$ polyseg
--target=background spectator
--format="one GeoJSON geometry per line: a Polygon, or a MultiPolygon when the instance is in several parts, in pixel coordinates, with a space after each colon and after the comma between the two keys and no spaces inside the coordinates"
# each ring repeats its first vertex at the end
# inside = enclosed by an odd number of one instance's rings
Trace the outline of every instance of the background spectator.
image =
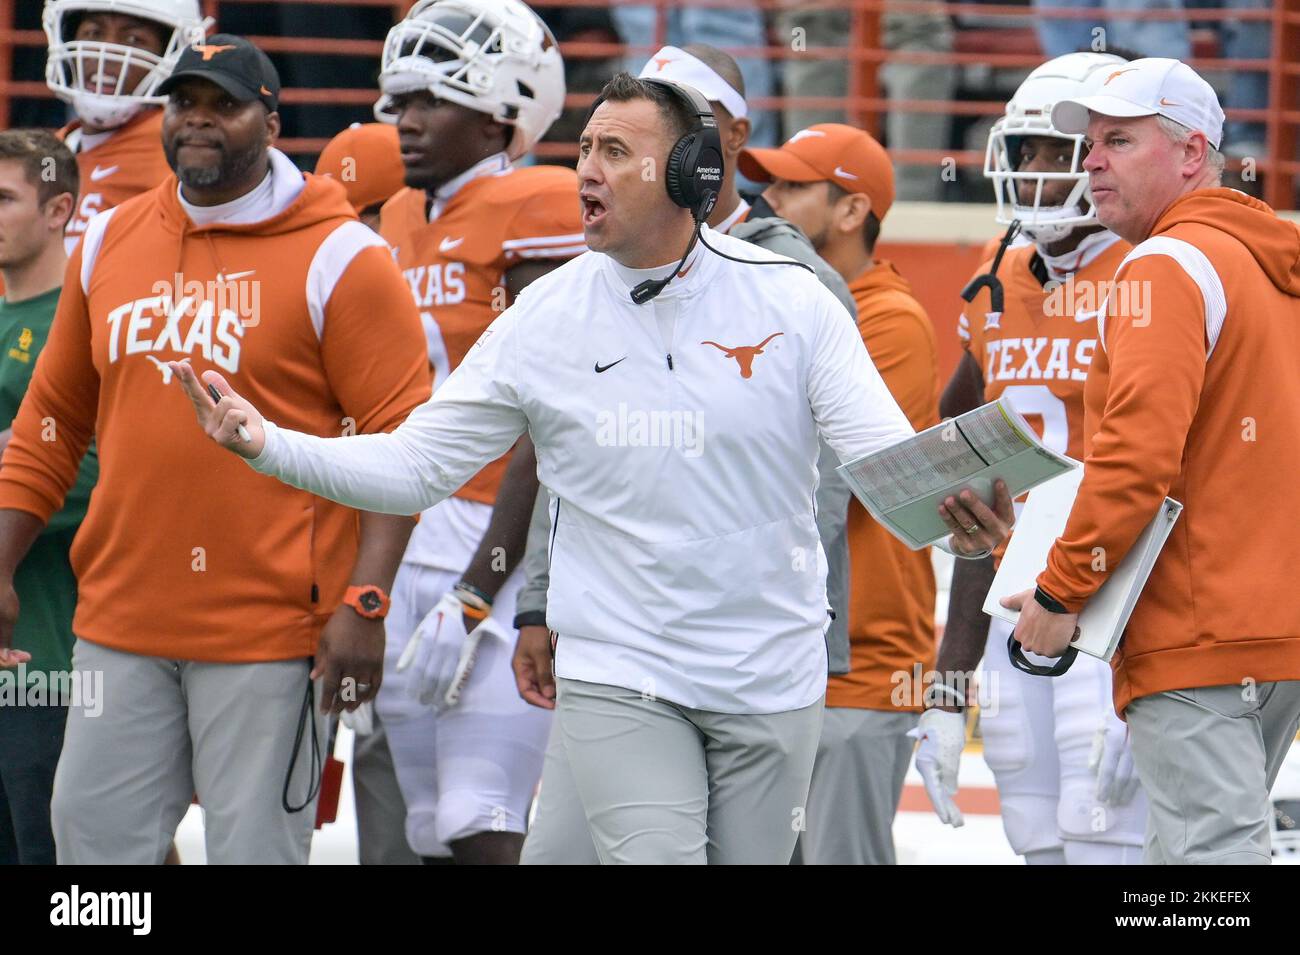
{"type": "MultiPolygon", "coordinates": [[[[777,29],[783,43],[799,42],[807,48],[847,46],[851,33],[851,14],[848,9],[807,7],[795,0],[782,0],[791,9],[777,14],[777,29]]],[[[952,52],[954,32],[951,21],[938,3],[926,12],[885,12],[882,36],[887,50],[910,52],[952,52]]],[[[889,100],[951,100],[956,88],[956,69],[950,65],[889,62],[880,69],[880,77],[889,100]]],[[[784,93],[791,97],[845,97],[848,92],[849,61],[795,54],[784,65],[784,93]]],[[[885,122],[885,141],[890,149],[947,149],[953,121],[948,113],[922,113],[891,108],[885,122]]],[[[896,171],[897,197],[904,200],[940,200],[942,184],[937,163],[899,165],[896,171]]],[[[818,123],[853,121],[841,107],[790,106],[784,110],[785,136],[818,123]]]]}
{"type": "MultiPolygon", "coordinates": [[[[643,49],[630,52],[624,67],[635,76],[639,72],[652,48],[665,45],[707,44],[728,51],[738,47],[766,47],[767,29],[762,10],[739,4],[727,8],[673,8],[665,10],[666,26],[662,37],[656,35],[656,7],[640,5],[611,7],[614,24],[626,44],[643,49]]],[[[751,101],[774,95],[775,71],[770,60],[736,57],[744,79],[747,99],[751,101]]],[[[760,146],[776,144],[779,136],[777,118],[772,111],[759,107],[750,113],[754,128],[749,143],[760,146]]]]}
{"type": "MultiPolygon", "coordinates": [[[[604,8],[536,7],[536,11],[550,29],[559,43],[622,43],[609,10],[604,8]]],[[[613,56],[592,58],[565,56],[565,81],[568,94],[596,94],[620,67],[620,58],[613,56]]],[[[576,143],[586,118],[588,106],[567,107],[540,142],[576,143]]],[[[576,156],[546,160],[573,167],[576,163],[576,156]]]]}
{"type": "MultiPolygon", "coordinates": [[[[1190,51],[1189,26],[1187,21],[1133,17],[1109,19],[1111,12],[1184,10],[1184,0],[1034,0],[1035,12],[1049,14],[1055,11],[1093,9],[1100,12],[1096,18],[1056,18],[1042,15],[1036,19],[1036,28],[1044,54],[1048,59],[1082,50],[1102,52],[1112,46],[1121,46],[1143,57],[1164,57],[1187,59],[1190,51]]],[[[1222,5],[1222,0],[1215,0],[1216,5],[1222,5]]]]}

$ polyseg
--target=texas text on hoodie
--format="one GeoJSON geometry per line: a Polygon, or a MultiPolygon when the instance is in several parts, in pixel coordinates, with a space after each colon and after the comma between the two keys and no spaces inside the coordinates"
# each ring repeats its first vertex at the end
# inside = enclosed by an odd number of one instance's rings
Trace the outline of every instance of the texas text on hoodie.
{"type": "Polygon", "coordinates": [[[1162,214],[1148,239],[1129,251],[1118,271],[1085,387],[1085,474],[1071,517],[1038,583],[1073,612],[1079,610],[1106,579],[1106,570],[1121,561],[1166,495],[1186,505],[1154,568],[1113,662],[1117,711],[1134,698],[1180,688],[1300,679],[1300,602],[1294,595],[1294,568],[1300,565],[1300,541],[1291,519],[1300,455],[1300,232],[1262,203],[1233,190],[1214,188],[1183,195],[1162,214]]]}
{"type": "Polygon", "coordinates": [[[270,215],[257,221],[196,226],[181,206],[175,177],[95,218],[68,266],[59,308],[0,471],[0,507],[22,509],[45,519],[59,508],[93,432],[97,439],[101,475],[71,554],[81,591],[73,628],[78,637],[128,652],[182,659],[247,662],[312,655],[320,630],[341,599],[354,562],[358,533],[357,512],[257,475],[195,428],[193,408],[163,363],[189,357],[197,373],[214,368],[265,413],[313,435],[390,430],[431,393],[422,329],[409,292],[384,242],[356,220],[338,183],[300,173],[284,155],[273,149],[271,181],[256,189],[270,215]]]}

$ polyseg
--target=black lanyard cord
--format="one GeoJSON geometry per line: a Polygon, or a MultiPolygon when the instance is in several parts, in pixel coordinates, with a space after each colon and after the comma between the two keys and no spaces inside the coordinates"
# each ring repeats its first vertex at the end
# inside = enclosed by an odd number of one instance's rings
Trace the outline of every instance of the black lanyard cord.
{"type": "MultiPolygon", "coordinates": [[[[319,793],[323,770],[323,760],[319,744],[319,734],[313,712],[315,707],[314,684],[309,675],[294,742],[282,790],[282,808],[289,813],[300,812],[313,802],[319,793]],[[306,731],[305,723],[310,723],[312,752],[311,771],[311,782],[306,800],[302,804],[295,807],[290,804],[289,791],[294,769],[296,765],[306,731]]],[[[309,661],[309,674],[314,661],[309,661]]]]}

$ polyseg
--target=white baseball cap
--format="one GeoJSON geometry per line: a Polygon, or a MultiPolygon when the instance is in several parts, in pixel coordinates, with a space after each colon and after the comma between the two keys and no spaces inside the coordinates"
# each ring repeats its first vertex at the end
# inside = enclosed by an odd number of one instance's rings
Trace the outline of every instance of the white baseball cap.
{"type": "Polygon", "coordinates": [[[1215,149],[1220,147],[1225,116],[1213,88],[1190,67],[1178,60],[1169,58],[1145,58],[1116,64],[1114,69],[1095,72],[1093,92],[1088,95],[1055,103],[1051,116],[1053,127],[1064,133],[1085,133],[1089,124],[1089,111],[1112,117],[1134,117],[1162,115],[1195,131],[1202,132],[1215,149]]]}

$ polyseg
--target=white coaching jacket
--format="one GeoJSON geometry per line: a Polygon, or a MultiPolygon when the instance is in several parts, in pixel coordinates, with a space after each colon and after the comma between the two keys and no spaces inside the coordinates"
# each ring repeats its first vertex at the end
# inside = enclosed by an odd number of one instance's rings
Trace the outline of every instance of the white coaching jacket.
{"type": "MultiPolygon", "coordinates": [[[[825,566],[814,516],[818,430],[844,461],[888,445],[913,433],[835,297],[810,273],[796,266],[735,264],[697,246],[683,271],[651,304],[633,305],[628,290],[644,278],[671,270],[626,270],[604,254],[587,252],[534,282],[487,330],[437,392],[392,433],[322,438],[268,426],[265,450],[249,464],[288,483],[360,509],[414,515],[446,497],[528,431],[536,446],[540,481],[555,495],[547,624],[559,634],[555,669],[559,677],[620,686],[688,707],[727,713],[775,713],[811,705],[825,693],[825,566]]],[[[784,261],[777,255],[705,228],[708,243],[738,258],[784,261]]]]}

